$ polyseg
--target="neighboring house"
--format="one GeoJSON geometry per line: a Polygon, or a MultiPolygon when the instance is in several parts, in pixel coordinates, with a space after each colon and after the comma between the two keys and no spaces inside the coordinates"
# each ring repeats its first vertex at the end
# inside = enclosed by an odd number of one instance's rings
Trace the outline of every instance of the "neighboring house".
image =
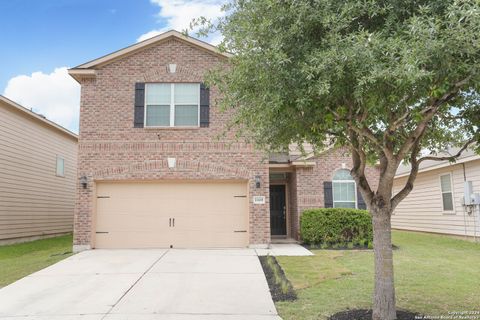
{"type": "MultiPolygon", "coordinates": [[[[81,102],[77,202],[74,225],[74,251],[92,248],[197,247],[232,247],[265,246],[273,241],[287,239],[299,239],[299,216],[305,208],[329,206],[363,207],[364,205],[348,172],[351,160],[341,149],[331,149],[316,157],[302,158],[297,154],[272,155],[270,162],[267,155],[254,150],[252,146],[237,140],[233,132],[225,132],[232,111],[222,112],[214,105],[219,96],[218,88],[206,88],[203,83],[205,74],[214,67],[223,67],[231,55],[219,51],[216,47],[174,31],[173,30],[71,69],[69,73],[81,84],[81,102]]],[[[369,168],[369,174],[376,176],[376,169],[369,168]]]]}
{"type": "MultiPolygon", "coordinates": [[[[464,181],[472,181],[474,192],[480,193],[480,157],[471,150],[466,150],[454,164],[447,161],[426,161],[422,163],[412,191],[398,206],[392,216],[392,228],[447,234],[451,235],[480,237],[480,215],[477,208],[472,212],[468,212],[463,205],[464,187],[464,181]]],[[[394,184],[394,192],[398,192],[404,186],[410,171],[410,166],[404,165],[398,169],[394,184]]],[[[457,153],[459,149],[449,150],[448,154],[452,155],[457,153]]]]}
{"type": "Polygon", "coordinates": [[[0,244],[4,244],[29,240],[72,232],[73,228],[73,218],[75,199],[77,152],[77,135],[39,115],[0,95],[0,244]]]}

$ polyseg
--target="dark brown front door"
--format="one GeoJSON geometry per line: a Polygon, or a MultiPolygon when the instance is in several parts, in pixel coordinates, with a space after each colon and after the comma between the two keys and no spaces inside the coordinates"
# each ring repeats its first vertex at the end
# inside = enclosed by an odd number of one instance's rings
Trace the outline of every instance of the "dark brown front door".
{"type": "Polygon", "coordinates": [[[270,217],[271,231],[271,235],[286,235],[286,202],[285,185],[270,185],[270,217]]]}

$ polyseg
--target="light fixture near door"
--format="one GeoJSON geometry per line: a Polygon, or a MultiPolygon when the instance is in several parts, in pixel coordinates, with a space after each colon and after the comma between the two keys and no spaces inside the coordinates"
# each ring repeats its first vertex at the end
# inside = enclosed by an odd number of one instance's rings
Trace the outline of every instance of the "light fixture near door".
{"type": "Polygon", "coordinates": [[[88,178],[84,175],[82,176],[81,176],[79,180],[80,184],[81,185],[83,189],[87,189],[88,183],[88,178]]]}
{"type": "Polygon", "coordinates": [[[257,189],[261,187],[261,176],[257,175],[256,177],[255,175],[255,186],[257,189]]]}

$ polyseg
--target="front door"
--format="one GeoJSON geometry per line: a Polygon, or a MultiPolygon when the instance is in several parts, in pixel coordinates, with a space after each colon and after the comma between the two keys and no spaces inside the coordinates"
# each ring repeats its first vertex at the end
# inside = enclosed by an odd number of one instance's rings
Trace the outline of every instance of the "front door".
{"type": "Polygon", "coordinates": [[[271,235],[286,235],[286,198],[285,185],[270,185],[270,215],[271,235]]]}

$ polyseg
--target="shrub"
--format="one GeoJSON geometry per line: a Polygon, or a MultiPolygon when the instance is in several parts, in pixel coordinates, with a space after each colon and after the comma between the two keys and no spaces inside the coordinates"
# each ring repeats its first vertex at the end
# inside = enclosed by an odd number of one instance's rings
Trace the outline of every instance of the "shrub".
{"type": "Polygon", "coordinates": [[[304,211],[301,217],[301,236],[304,243],[325,248],[338,248],[342,247],[346,248],[350,246],[357,247],[371,247],[373,239],[373,233],[371,217],[368,211],[363,210],[340,208],[323,208],[321,209],[312,209],[304,211]]]}

